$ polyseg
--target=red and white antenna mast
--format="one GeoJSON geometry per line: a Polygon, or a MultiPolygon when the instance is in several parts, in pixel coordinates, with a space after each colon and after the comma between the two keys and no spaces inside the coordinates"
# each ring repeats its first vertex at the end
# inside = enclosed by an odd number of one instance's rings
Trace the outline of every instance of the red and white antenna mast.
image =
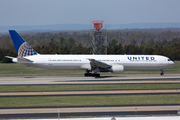
{"type": "Polygon", "coordinates": [[[104,21],[102,20],[94,20],[96,21],[92,21],[92,23],[95,29],[92,29],[90,33],[91,37],[91,53],[94,54],[107,54],[107,31],[106,29],[102,29],[103,27],[103,25],[104,21]]]}

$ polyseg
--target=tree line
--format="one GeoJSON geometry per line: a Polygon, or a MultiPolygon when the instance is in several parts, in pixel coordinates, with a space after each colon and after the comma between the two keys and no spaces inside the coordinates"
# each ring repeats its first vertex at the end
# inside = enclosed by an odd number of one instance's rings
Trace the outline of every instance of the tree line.
{"type": "MultiPolygon", "coordinates": [[[[178,28],[172,28],[170,29],[135,29],[113,30],[108,30],[107,39],[108,44],[107,49],[107,54],[145,54],[154,55],[152,54],[162,55],[166,56],[173,60],[180,60],[179,44],[180,38],[180,29],[178,28]]],[[[90,35],[90,31],[53,31],[55,32],[50,32],[24,33],[20,33],[20,34],[38,53],[43,54],[90,54],[91,44],[90,35]]],[[[7,62],[12,62],[8,59],[4,58],[4,56],[12,56],[16,57],[17,56],[16,51],[10,36],[9,34],[0,34],[0,61],[7,62]]]]}
{"type": "MultiPolygon", "coordinates": [[[[169,57],[172,60],[180,60],[180,38],[175,38],[170,41],[164,41],[154,42],[153,40],[148,42],[147,44],[141,45],[130,44],[128,45],[122,45],[120,42],[119,44],[117,39],[112,39],[109,43],[107,47],[107,54],[125,54],[132,55],[130,54],[139,55],[161,55],[169,57]]],[[[49,45],[43,46],[37,45],[33,47],[34,50],[40,54],[90,54],[90,46],[83,46],[81,43],[77,44],[76,45],[76,41],[72,38],[66,39],[64,37],[60,37],[58,41],[53,39],[52,37],[48,44],[49,45]]],[[[4,62],[5,63],[10,62],[12,61],[4,57],[5,56],[12,56],[16,57],[17,55],[15,48],[8,49],[2,48],[0,48],[0,61],[4,62]]]]}
{"type": "MultiPolygon", "coordinates": [[[[180,37],[180,29],[176,28],[167,29],[132,29],[112,30],[108,30],[107,33],[107,39],[108,45],[112,39],[116,39],[117,40],[117,44],[121,43],[123,46],[126,45],[130,45],[139,46],[148,44],[150,42],[154,44],[163,45],[164,45],[169,42],[176,38],[179,39],[180,37]]],[[[56,40],[58,43],[61,37],[67,40],[71,38],[72,38],[75,40],[75,44],[77,45],[81,44],[84,47],[91,47],[90,31],[86,31],[88,30],[84,31],[65,31],[39,32],[35,33],[27,32],[21,33],[17,32],[33,47],[34,47],[38,45],[41,47],[44,46],[48,46],[52,38],[53,38],[55,42],[56,40]]],[[[12,50],[14,49],[13,44],[11,38],[9,34],[0,34],[0,48],[4,48],[7,49],[12,50]]]]}

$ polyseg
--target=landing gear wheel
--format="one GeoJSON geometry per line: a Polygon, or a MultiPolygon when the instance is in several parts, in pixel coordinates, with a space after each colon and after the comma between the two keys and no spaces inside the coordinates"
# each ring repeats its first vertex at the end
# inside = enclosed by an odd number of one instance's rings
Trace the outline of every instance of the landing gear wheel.
{"type": "Polygon", "coordinates": [[[96,77],[100,77],[100,73],[99,75],[98,73],[96,77]]]}
{"type": "Polygon", "coordinates": [[[94,74],[96,73],[92,74],[92,76],[96,77],[100,77],[100,74],[94,74]]]}
{"type": "Polygon", "coordinates": [[[164,69],[162,69],[160,75],[163,76],[164,74],[164,69]]]}
{"type": "Polygon", "coordinates": [[[165,74],[163,72],[159,75],[163,76],[165,74]]]}
{"type": "Polygon", "coordinates": [[[85,77],[92,76],[92,73],[85,73],[84,75],[85,77]]]}
{"type": "Polygon", "coordinates": [[[100,74],[95,73],[91,74],[93,73],[85,73],[84,76],[87,77],[93,76],[94,77],[100,77],[100,74]]]}

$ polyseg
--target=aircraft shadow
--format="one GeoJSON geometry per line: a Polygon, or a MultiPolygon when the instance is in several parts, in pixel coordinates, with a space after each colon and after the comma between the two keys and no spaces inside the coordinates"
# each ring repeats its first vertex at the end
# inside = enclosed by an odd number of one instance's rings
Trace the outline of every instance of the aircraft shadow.
{"type": "Polygon", "coordinates": [[[128,77],[126,76],[102,76],[98,77],[93,77],[98,79],[99,78],[106,78],[119,77],[128,77]]]}

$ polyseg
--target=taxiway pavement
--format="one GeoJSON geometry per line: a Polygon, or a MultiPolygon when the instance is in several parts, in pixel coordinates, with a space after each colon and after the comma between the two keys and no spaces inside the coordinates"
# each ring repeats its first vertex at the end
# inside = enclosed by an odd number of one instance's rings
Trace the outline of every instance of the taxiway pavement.
{"type": "Polygon", "coordinates": [[[180,108],[180,105],[172,105],[170,106],[137,106],[115,107],[80,107],[64,108],[35,108],[25,109],[27,108],[21,109],[23,108],[17,109],[0,109],[0,114],[25,114],[46,113],[57,113],[59,109],[60,113],[72,113],[89,112],[130,112],[135,111],[133,112],[144,111],[170,111],[177,110],[177,112],[180,108]]]}
{"type": "Polygon", "coordinates": [[[96,78],[97,77],[93,77],[75,76],[70,77],[62,76],[55,76],[29,77],[0,77],[0,85],[50,85],[57,84],[66,85],[84,84],[145,84],[150,83],[148,84],[155,83],[180,83],[180,74],[169,74],[162,76],[155,74],[157,75],[153,75],[147,74],[149,75],[128,75],[110,76],[104,76],[96,78]]]}
{"type": "Polygon", "coordinates": [[[90,91],[51,91],[47,92],[43,91],[37,92],[0,92],[0,97],[28,97],[45,96],[83,96],[106,95],[143,95],[166,94],[180,94],[180,89],[165,89],[163,90],[112,90],[90,91]]]}
{"type": "MultiPolygon", "coordinates": [[[[180,74],[168,74],[163,76],[157,75],[153,75],[147,74],[149,75],[130,75],[108,76],[104,76],[96,78],[94,77],[74,76],[70,77],[62,76],[55,76],[33,77],[0,77],[0,85],[57,85],[62,85],[95,84],[157,84],[155,83],[167,84],[176,83],[180,84],[180,74]]],[[[157,114],[157,113],[161,114],[161,113],[165,114],[176,113],[180,109],[180,105],[167,105],[163,106],[129,106],[107,107],[77,107],[61,108],[63,107],[57,108],[19,108],[13,109],[5,108],[0,108],[0,116],[2,117],[15,116],[37,116],[35,115],[42,116],[47,115],[49,116],[57,114],[58,110],[65,116],[69,116],[76,115],[76,116],[83,115],[83,116],[90,115],[108,115],[106,114],[113,115],[117,114],[115,115],[136,114],[157,114]]],[[[100,91],[64,91],[58,92],[60,91],[52,92],[10,92],[12,93],[5,92],[1,92],[0,95],[1,97],[24,96],[28,96],[35,95],[39,96],[43,94],[44,95],[91,95],[89,94],[97,95],[101,94],[103,95],[124,94],[151,94],[155,93],[164,94],[170,93],[174,94],[178,94],[180,93],[180,89],[172,89],[170,90],[122,90],[100,91]]]]}

